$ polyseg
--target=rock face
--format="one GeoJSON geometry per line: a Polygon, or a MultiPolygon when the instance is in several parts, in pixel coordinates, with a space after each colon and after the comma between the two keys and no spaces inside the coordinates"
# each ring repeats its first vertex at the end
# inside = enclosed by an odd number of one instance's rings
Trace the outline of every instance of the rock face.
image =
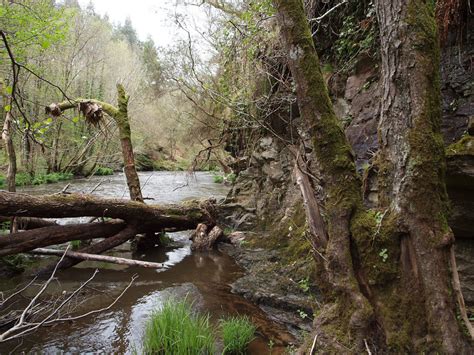
{"type": "MultiPolygon", "coordinates": [[[[249,157],[239,157],[240,166],[237,180],[228,197],[226,206],[232,213],[226,224],[237,230],[262,231],[256,239],[259,246],[266,244],[277,252],[275,256],[283,268],[285,255],[307,255],[308,250],[303,237],[305,227],[304,211],[301,207],[301,196],[293,177],[294,158],[289,149],[287,143],[264,131],[253,142],[255,148],[249,157]],[[291,254],[297,249],[297,254],[291,254]],[[300,248],[295,247],[299,243],[300,248]]],[[[370,165],[370,160],[377,151],[377,128],[380,111],[380,76],[377,64],[364,57],[351,75],[345,78],[338,74],[329,79],[329,87],[336,110],[353,149],[358,169],[362,173],[370,165]]],[[[458,154],[448,156],[447,185],[452,207],[451,225],[458,240],[458,260],[466,300],[470,305],[474,303],[474,154],[458,154]]],[[[469,131],[474,131],[474,95],[473,90],[474,76],[472,60],[474,52],[474,44],[462,46],[460,53],[458,47],[446,48],[442,55],[442,86],[443,112],[442,129],[446,145],[456,142],[469,131]]],[[[274,306],[278,304],[275,288],[255,290],[237,283],[236,290],[247,295],[248,298],[257,297],[260,301],[273,294],[274,306]]],[[[377,201],[377,191],[373,179],[369,176],[367,190],[368,203],[377,201]]],[[[298,267],[286,269],[287,277],[297,279],[303,275],[298,267]]],[[[287,128],[287,132],[298,130],[298,119],[292,119],[292,128],[287,128]]],[[[311,145],[307,144],[306,150],[310,158],[311,145]]],[[[283,136],[289,140],[290,136],[283,136]]],[[[262,273],[266,272],[264,267],[262,273]]]]}

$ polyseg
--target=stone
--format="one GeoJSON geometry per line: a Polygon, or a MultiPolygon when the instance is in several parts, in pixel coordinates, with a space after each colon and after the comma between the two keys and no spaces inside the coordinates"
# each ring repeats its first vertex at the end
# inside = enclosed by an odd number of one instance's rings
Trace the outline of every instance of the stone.
{"type": "Polygon", "coordinates": [[[273,138],[271,137],[265,137],[260,139],[260,143],[259,144],[261,148],[266,149],[270,148],[272,146],[273,142],[273,138]]]}
{"type": "Polygon", "coordinates": [[[242,241],[246,240],[245,239],[245,235],[243,232],[239,231],[235,231],[228,235],[227,238],[230,243],[234,245],[240,245],[242,241]]]}
{"type": "Polygon", "coordinates": [[[284,176],[284,172],[281,167],[281,164],[277,161],[273,161],[268,164],[265,164],[262,169],[265,175],[269,177],[269,178],[272,182],[277,183],[281,181],[284,176]]]}
{"type": "Polygon", "coordinates": [[[273,148],[269,148],[271,149],[266,150],[261,153],[261,157],[264,159],[269,160],[277,160],[279,156],[279,154],[277,150],[273,148]]]}

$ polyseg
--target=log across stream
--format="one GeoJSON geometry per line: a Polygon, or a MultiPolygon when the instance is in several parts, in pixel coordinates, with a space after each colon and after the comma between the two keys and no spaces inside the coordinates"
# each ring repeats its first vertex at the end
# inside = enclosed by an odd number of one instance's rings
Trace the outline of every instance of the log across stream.
{"type": "MultiPolygon", "coordinates": [[[[75,267],[59,272],[58,277],[61,283],[57,288],[72,290],[91,275],[96,267],[101,267],[91,286],[90,294],[93,288],[102,292],[82,305],[84,311],[103,307],[126,286],[135,273],[139,276],[134,285],[113,308],[97,316],[39,331],[26,339],[21,347],[21,351],[42,353],[79,352],[129,353],[140,348],[140,341],[146,320],[152,310],[159,306],[168,297],[182,297],[187,294],[199,310],[210,313],[211,319],[217,321],[220,317],[236,313],[249,315],[259,328],[259,335],[251,347],[254,354],[268,353],[268,344],[271,339],[274,344],[273,353],[284,350],[282,344],[291,340],[291,336],[279,326],[271,322],[261,310],[240,296],[231,293],[229,285],[242,275],[242,271],[230,257],[217,251],[205,252],[192,252],[188,231],[171,234],[176,243],[171,247],[153,249],[139,255],[131,255],[127,243],[114,251],[113,256],[136,259],[163,264],[164,268],[159,270],[141,268],[132,266],[105,264],[87,261],[75,267]]],[[[146,202],[150,204],[177,203],[190,198],[224,197],[228,188],[212,181],[212,175],[204,173],[196,173],[196,180],[188,180],[186,173],[157,172],[140,174],[144,196],[154,198],[146,202]]],[[[73,181],[69,192],[89,192],[99,181],[104,180],[94,194],[101,197],[120,198],[126,189],[123,176],[116,175],[109,177],[95,177],[88,181],[84,179],[73,181]]],[[[61,191],[64,184],[51,185],[27,188],[22,191],[33,194],[50,193],[61,191]]],[[[0,291],[13,288],[15,284],[26,281],[25,275],[2,283],[0,291]]],[[[18,343],[0,344],[0,353],[7,353],[15,348],[18,343]]]]}

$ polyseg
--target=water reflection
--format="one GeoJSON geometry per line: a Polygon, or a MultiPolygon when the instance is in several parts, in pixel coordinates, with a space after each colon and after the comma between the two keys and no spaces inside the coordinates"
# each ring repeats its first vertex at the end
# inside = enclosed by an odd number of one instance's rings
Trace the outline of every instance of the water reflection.
{"type": "MultiPolygon", "coordinates": [[[[88,300],[79,306],[78,311],[84,312],[108,306],[128,283],[134,274],[140,275],[133,287],[109,310],[93,317],[42,329],[23,340],[21,344],[14,342],[0,345],[0,353],[18,352],[54,354],[63,353],[132,353],[140,350],[141,339],[146,322],[152,311],[159,308],[168,297],[180,298],[187,296],[201,312],[209,312],[212,321],[217,322],[219,318],[231,314],[247,314],[258,327],[259,335],[252,345],[251,354],[268,354],[267,344],[270,338],[276,343],[272,354],[283,352],[284,345],[293,340],[284,329],[270,322],[261,310],[240,296],[232,294],[229,285],[242,275],[242,271],[229,256],[215,251],[191,253],[189,232],[179,232],[171,234],[177,245],[170,248],[154,248],[141,255],[132,255],[125,247],[118,253],[126,257],[163,263],[165,267],[159,271],[134,267],[98,264],[93,262],[84,262],[73,268],[60,272],[58,276],[62,283],[56,289],[74,290],[91,274],[96,267],[102,268],[83,298],[88,300]]],[[[224,197],[228,187],[214,183],[210,174],[198,172],[193,178],[184,173],[156,172],[152,173],[140,173],[144,195],[153,198],[146,203],[174,203],[191,198],[224,197]]],[[[70,192],[89,192],[99,183],[103,181],[93,193],[103,197],[123,197],[126,186],[122,174],[105,178],[98,177],[72,181],[70,192]]],[[[24,188],[23,192],[42,194],[61,191],[66,183],[24,188]]],[[[23,276],[11,281],[18,283],[26,281],[23,276]]]]}

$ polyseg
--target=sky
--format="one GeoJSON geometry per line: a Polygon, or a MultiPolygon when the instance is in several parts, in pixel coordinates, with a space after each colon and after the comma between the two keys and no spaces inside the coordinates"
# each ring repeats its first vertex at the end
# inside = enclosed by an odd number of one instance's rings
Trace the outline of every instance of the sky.
{"type": "Polygon", "coordinates": [[[148,36],[151,36],[157,46],[165,47],[170,45],[179,38],[183,38],[183,32],[178,30],[177,26],[174,24],[173,15],[177,12],[184,14],[190,23],[197,23],[199,27],[204,24],[206,20],[205,15],[201,8],[194,6],[175,6],[176,2],[182,3],[182,0],[79,0],[80,5],[84,8],[90,3],[92,3],[96,12],[102,15],[107,14],[112,23],[116,24],[124,22],[127,17],[129,17],[141,40],[146,40],[148,36]]]}

